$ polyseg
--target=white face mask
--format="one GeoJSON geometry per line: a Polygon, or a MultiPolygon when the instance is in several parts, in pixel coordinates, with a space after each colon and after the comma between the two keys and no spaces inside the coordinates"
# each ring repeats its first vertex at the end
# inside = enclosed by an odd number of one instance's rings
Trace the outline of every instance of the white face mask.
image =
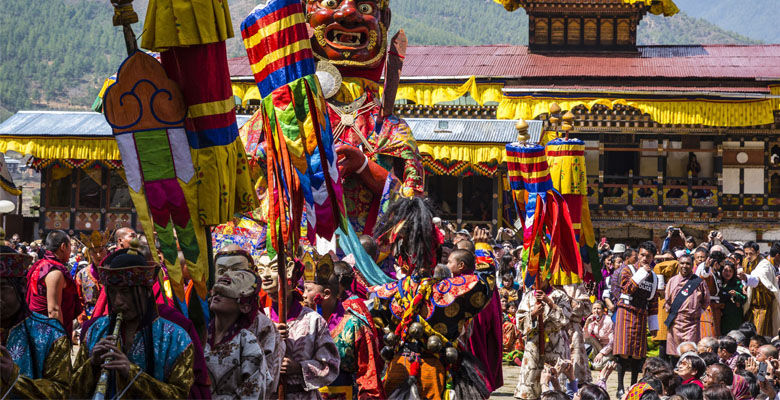
{"type": "Polygon", "coordinates": [[[250,264],[248,259],[241,255],[232,255],[230,256],[223,256],[218,258],[215,265],[216,275],[218,277],[222,275],[226,272],[232,270],[251,270],[250,264]]]}

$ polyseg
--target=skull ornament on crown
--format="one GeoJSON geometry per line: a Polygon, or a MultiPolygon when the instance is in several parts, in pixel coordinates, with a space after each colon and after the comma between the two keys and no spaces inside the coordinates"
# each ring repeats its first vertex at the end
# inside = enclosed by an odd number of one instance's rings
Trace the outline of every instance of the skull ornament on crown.
{"type": "Polygon", "coordinates": [[[365,68],[377,68],[383,63],[387,47],[386,33],[390,22],[390,15],[389,0],[307,0],[307,18],[313,32],[312,48],[319,59],[327,59],[334,65],[339,66],[365,68]]]}

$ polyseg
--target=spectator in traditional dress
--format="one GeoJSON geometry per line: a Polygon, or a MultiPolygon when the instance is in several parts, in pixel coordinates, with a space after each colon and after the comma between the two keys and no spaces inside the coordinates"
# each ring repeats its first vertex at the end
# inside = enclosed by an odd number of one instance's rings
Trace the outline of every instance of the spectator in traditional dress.
{"type": "Polygon", "coordinates": [[[669,314],[665,322],[668,327],[666,353],[675,359],[680,356],[677,350],[678,344],[685,341],[698,342],[700,333],[699,324],[702,313],[710,304],[710,295],[705,281],[693,273],[692,258],[687,255],[682,255],[678,260],[678,274],[672,277],[666,286],[665,293],[666,300],[664,307],[669,314]]]}

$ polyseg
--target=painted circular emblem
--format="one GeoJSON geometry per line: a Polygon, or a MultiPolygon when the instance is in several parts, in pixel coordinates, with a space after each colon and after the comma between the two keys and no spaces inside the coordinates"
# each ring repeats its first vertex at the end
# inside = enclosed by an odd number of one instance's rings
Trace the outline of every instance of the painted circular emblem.
{"type": "Polygon", "coordinates": [[[749,160],[749,157],[747,153],[745,152],[739,152],[736,156],[737,163],[744,164],[749,160]]]}

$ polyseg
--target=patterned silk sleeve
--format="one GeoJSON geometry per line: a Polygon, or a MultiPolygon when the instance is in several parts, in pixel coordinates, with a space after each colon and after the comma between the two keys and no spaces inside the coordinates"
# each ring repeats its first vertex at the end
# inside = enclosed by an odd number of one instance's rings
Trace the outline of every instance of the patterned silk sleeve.
{"type": "Polygon", "coordinates": [[[117,387],[120,392],[130,383],[131,386],[122,398],[169,399],[179,399],[186,398],[194,381],[194,373],[193,369],[194,361],[194,350],[191,343],[186,348],[179,356],[167,376],[166,382],[162,382],[143,372],[139,366],[131,363],[130,372],[127,378],[117,375],[117,387]]]}
{"type": "Polygon", "coordinates": [[[37,379],[33,379],[19,374],[19,367],[15,365],[11,377],[8,382],[3,382],[0,386],[0,394],[5,394],[8,390],[8,386],[15,381],[10,398],[31,398],[62,399],[69,398],[69,392],[71,376],[70,351],[70,345],[66,336],[64,336],[54,342],[45,360],[43,371],[43,378],[37,379]]]}
{"type": "Polygon", "coordinates": [[[248,400],[253,399],[262,399],[266,398],[266,389],[268,382],[271,378],[262,349],[255,336],[247,334],[241,336],[241,348],[240,352],[241,356],[240,363],[242,381],[242,385],[237,388],[236,394],[242,399],[248,400]]]}
{"type": "Polygon", "coordinates": [[[90,350],[86,341],[81,343],[74,365],[75,369],[71,381],[71,398],[80,399],[92,397],[97,381],[99,370],[91,364],[90,355],[90,350]]]}
{"type": "Polygon", "coordinates": [[[260,348],[263,350],[264,359],[267,367],[268,377],[266,384],[266,393],[274,393],[278,387],[281,364],[283,360],[285,352],[285,341],[281,339],[280,335],[273,323],[268,317],[263,314],[258,314],[255,322],[256,326],[255,335],[257,337],[260,348]]]}
{"type": "Polygon", "coordinates": [[[556,307],[545,306],[545,318],[544,320],[545,324],[550,324],[552,330],[560,330],[565,328],[569,324],[572,314],[571,302],[568,296],[562,291],[555,290],[551,293],[551,297],[556,307]]]}
{"type": "Polygon", "coordinates": [[[380,356],[377,350],[377,338],[374,337],[373,330],[368,326],[361,323],[356,334],[357,338],[355,345],[357,353],[357,385],[359,390],[358,399],[381,399],[386,397],[384,391],[380,378],[381,371],[377,369],[377,360],[380,356]]]}
{"type": "Polygon", "coordinates": [[[315,390],[328,385],[338,377],[339,372],[340,358],[339,354],[323,318],[318,318],[316,324],[315,332],[311,332],[314,336],[316,350],[314,356],[309,360],[304,360],[300,362],[301,366],[304,386],[305,391],[315,390]]]}

